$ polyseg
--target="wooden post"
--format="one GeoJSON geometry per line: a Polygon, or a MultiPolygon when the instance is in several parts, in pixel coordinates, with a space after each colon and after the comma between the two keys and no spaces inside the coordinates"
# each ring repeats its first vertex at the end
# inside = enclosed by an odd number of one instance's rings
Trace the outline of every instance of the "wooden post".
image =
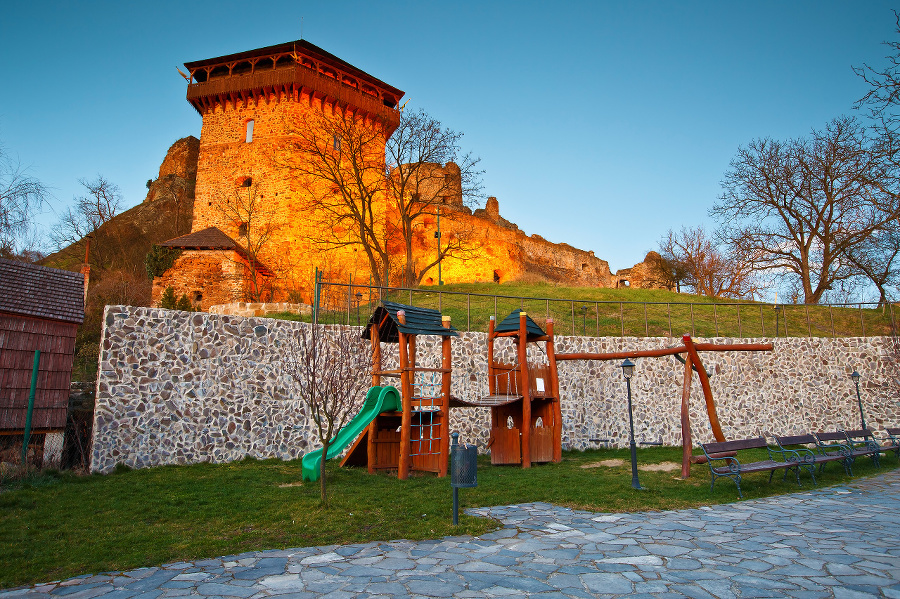
{"type": "Polygon", "coordinates": [[[382,359],[380,341],[380,334],[377,324],[373,323],[370,329],[370,337],[372,348],[372,386],[381,386],[382,359]]]}
{"type": "Polygon", "coordinates": [[[689,407],[690,392],[692,376],[692,363],[690,359],[686,359],[685,364],[681,411],[682,445],[683,450],[682,461],[682,478],[687,479],[690,475],[690,460],[692,452],[692,444],[690,420],[689,407]]]}
{"type": "Polygon", "coordinates": [[[489,327],[487,341],[487,366],[489,390],[488,395],[496,395],[495,383],[495,379],[493,371],[494,355],[494,346],[495,316],[491,315],[489,323],[489,327]]]}
{"type": "Polygon", "coordinates": [[[708,377],[697,352],[697,350],[690,335],[684,334],[683,340],[689,356],[689,360],[696,368],[701,385],[704,393],[710,425],[715,438],[719,442],[723,442],[726,440],[721,430],[717,416],[715,403],[713,399],[708,377]]]}
{"type": "MultiPolygon", "coordinates": [[[[438,476],[443,478],[447,475],[449,455],[449,435],[451,378],[452,358],[450,336],[443,336],[442,341],[442,382],[441,393],[442,403],[441,407],[440,446],[440,459],[438,476]]],[[[451,325],[451,316],[442,316],[442,327],[449,329],[451,325]]]]}
{"type": "Polygon", "coordinates": [[[561,432],[562,428],[561,409],[561,400],[559,388],[559,382],[555,352],[554,345],[554,324],[553,319],[547,319],[547,335],[549,338],[546,343],[546,350],[551,377],[550,384],[550,388],[553,398],[554,423],[553,430],[554,439],[553,458],[553,462],[561,462],[561,432]]]}
{"type": "MultiPolygon", "coordinates": [[[[410,375],[408,368],[409,364],[408,355],[408,335],[400,331],[399,336],[399,365],[401,372],[401,379],[402,409],[400,451],[398,470],[398,479],[403,480],[408,478],[411,460],[410,452],[411,422],[411,403],[409,379],[410,375]]],[[[401,309],[397,314],[398,321],[405,326],[405,312],[401,309]]]]}
{"type": "MultiPolygon", "coordinates": [[[[376,387],[381,385],[381,374],[382,368],[379,330],[377,325],[374,321],[370,329],[370,338],[372,346],[372,386],[376,387]]],[[[378,427],[378,416],[372,420],[368,427],[367,434],[367,469],[370,474],[375,474],[376,456],[376,439],[378,427]]]]}
{"type": "Polygon", "coordinates": [[[529,390],[529,378],[526,347],[527,339],[527,316],[526,312],[520,312],[520,319],[518,336],[516,340],[518,352],[519,391],[522,396],[522,429],[521,434],[522,468],[531,468],[530,444],[531,428],[531,400],[529,390]]]}

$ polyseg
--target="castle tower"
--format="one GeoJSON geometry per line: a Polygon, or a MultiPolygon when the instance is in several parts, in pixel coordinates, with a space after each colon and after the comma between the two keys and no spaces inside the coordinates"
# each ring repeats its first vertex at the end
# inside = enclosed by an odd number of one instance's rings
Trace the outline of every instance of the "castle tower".
{"type": "MultiPolygon", "coordinates": [[[[286,156],[302,127],[307,134],[320,115],[351,114],[379,138],[374,157],[383,161],[384,143],[399,123],[398,101],[405,93],[306,41],[302,40],[184,64],[190,74],[186,98],[202,117],[192,234],[162,244],[185,250],[168,271],[154,282],[154,301],[166,286],[174,286],[177,295],[185,293],[204,309],[213,304],[246,299],[248,290],[258,291],[268,284],[267,299],[284,300],[289,295],[309,301],[315,267],[355,276],[357,283],[368,279],[368,262],[351,247],[337,247],[323,253],[321,245],[310,241],[323,221],[303,210],[305,189],[291,169],[283,167],[286,161],[304,159],[297,154],[286,156]],[[216,228],[239,246],[232,247],[209,228],[216,228]],[[273,272],[278,274],[274,289],[270,280],[273,272]]],[[[330,136],[324,129],[315,135],[330,136]]]]}

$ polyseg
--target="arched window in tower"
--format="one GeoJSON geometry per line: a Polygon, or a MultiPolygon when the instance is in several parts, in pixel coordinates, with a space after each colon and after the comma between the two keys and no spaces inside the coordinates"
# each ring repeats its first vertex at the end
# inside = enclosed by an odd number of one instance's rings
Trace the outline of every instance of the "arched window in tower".
{"type": "Polygon", "coordinates": [[[250,143],[253,137],[254,123],[254,119],[248,119],[245,124],[245,143],[250,143]]]}
{"type": "Polygon", "coordinates": [[[341,140],[339,135],[335,134],[333,136],[333,150],[337,152],[341,151],[341,140]]]}

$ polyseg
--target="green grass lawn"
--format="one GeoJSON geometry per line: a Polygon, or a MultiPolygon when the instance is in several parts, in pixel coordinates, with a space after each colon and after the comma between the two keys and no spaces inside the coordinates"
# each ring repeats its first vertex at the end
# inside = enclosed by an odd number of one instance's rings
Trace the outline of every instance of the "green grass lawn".
{"type": "MultiPolygon", "coordinates": [[[[449,480],[418,474],[403,482],[388,474],[370,475],[360,469],[341,469],[329,462],[331,504],[327,510],[320,507],[318,483],[300,483],[300,462],[247,460],[223,465],[206,464],[116,472],[110,475],[77,476],[70,473],[44,473],[17,481],[4,481],[0,498],[0,588],[54,580],[84,574],[123,570],[255,550],[400,539],[425,539],[460,534],[480,535],[497,527],[496,522],[460,515],[460,526],[452,526],[452,497],[449,480]]],[[[516,467],[491,467],[487,458],[479,458],[478,488],[459,490],[463,508],[540,501],[596,511],[636,511],[684,508],[739,500],[734,484],[722,479],[710,493],[708,468],[695,465],[688,481],[679,479],[680,471],[639,472],[644,491],[632,490],[628,450],[600,450],[583,452],[565,452],[561,464],[539,465],[527,470],[516,467]],[[582,467],[613,459],[624,460],[620,467],[582,467]]],[[[748,475],[742,486],[746,500],[799,490],[793,479],[782,482],[780,473],[769,486],[766,474],[748,475]]],[[[680,448],[639,449],[639,464],[679,463],[680,448]]],[[[819,486],[848,482],[839,464],[829,464],[819,486]]],[[[878,472],[868,459],[858,461],[854,473],[863,476],[878,472]]],[[[883,458],[882,471],[898,466],[893,455],[883,458]]],[[[813,488],[806,474],[802,490],[813,488]]]]}

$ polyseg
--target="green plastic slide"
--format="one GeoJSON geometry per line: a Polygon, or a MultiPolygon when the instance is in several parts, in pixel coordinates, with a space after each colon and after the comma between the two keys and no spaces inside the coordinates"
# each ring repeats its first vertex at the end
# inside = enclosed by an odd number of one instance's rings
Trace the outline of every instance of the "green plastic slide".
{"type": "MultiPolygon", "coordinates": [[[[343,449],[352,443],[378,415],[384,412],[402,410],[402,402],[400,394],[394,386],[373,386],[366,394],[364,406],[356,416],[332,439],[326,459],[332,459],[341,453],[343,449]]],[[[302,478],[306,481],[314,481],[319,480],[322,455],[322,448],[303,455],[302,462],[302,478]]]]}

